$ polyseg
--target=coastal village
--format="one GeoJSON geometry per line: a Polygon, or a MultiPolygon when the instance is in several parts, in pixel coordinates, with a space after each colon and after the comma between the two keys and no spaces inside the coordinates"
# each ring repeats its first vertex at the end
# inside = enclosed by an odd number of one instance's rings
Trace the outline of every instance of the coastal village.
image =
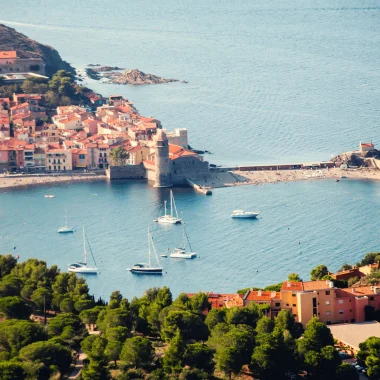
{"type": "MultiPolygon", "coordinates": [[[[160,121],[154,118],[140,115],[133,104],[119,95],[114,95],[106,99],[97,94],[90,92],[86,94],[92,107],[75,105],[58,106],[54,115],[49,114],[43,104],[43,94],[14,94],[12,98],[0,98],[0,169],[11,171],[18,171],[38,173],[51,172],[89,171],[105,170],[112,165],[123,165],[125,173],[111,174],[111,178],[147,178],[154,182],[156,186],[166,187],[176,183],[185,183],[185,177],[208,173],[208,163],[203,161],[202,157],[188,148],[188,134],[186,129],[180,128],[170,132],[163,129],[160,121]],[[112,151],[118,148],[124,148],[126,155],[122,162],[112,162],[112,151]]],[[[15,51],[0,53],[0,66],[3,73],[4,66],[15,71],[20,64],[15,51]],[[2,61],[8,62],[5,66],[2,61]],[[9,65],[11,58],[13,63],[9,65]]]]}
{"type": "MultiPolygon", "coordinates": [[[[112,95],[106,98],[93,92],[86,92],[87,105],[60,105],[53,111],[45,106],[43,93],[14,93],[12,97],[0,97],[0,170],[8,174],[15,172],[42,174],[78,172],[106,173],[109,179],[147,179],[157,187],[167,187],[197,183],[216,186],[218,179],[224,175],[217,171],[210,173],[209,163],[199,154],[189,147],[187,129],[177,128],[173,131],[165,130],[158,119],[140,115],[133,103],[119,95],[112,95]],[[114,152],[123,152],[121,157],[114,152]]],[[[305,328],[316,317],[330,328],[338,346],[351,355],[356,355],[359,350],[359,343],[374,335],[380,337],[380,324],[373,322],[369,314],[380,311],[380,286],[354,286],[339,289],[333,282],[365,277],[379,270],[379,263],[372,263],[336,273],[329,273],[329,279],[319,279],[315,281],[285,280],[279,290],[262,290],[248,289],[242,293],[221,293],[207,292],[208,306],[201,311],[205,316],[214,309],[240,309],[254,304],[266,306],[266,317],[274,319],[284,310],[305,328]],[[342,330],[336,329],[334,325],[346,327],[342,330]]],[[[358,151],[351,152],[345,159],[312,164],[288,165],[260,165],[229,168],[228,179],[223,179],[223,184],[230,182],[234,185],[261,182],[258,178],[267,176],[267,182],[278,182],[284,180],[324,178],[327,174],[336,179],[349,176],[355,166],[346,164],[354,156],[366,163],[366,176],[379,176],[380,163],[376,157],[374,143],[360,143],[358,151]]],[[[0,72],[7,84],[21,83],[31,77],[46,78],[45,63],[39,59],[19,58],[16,51],[0,51],[0,72]]],[[[190,299],[196,294],[187,294],[190,299]]]]}

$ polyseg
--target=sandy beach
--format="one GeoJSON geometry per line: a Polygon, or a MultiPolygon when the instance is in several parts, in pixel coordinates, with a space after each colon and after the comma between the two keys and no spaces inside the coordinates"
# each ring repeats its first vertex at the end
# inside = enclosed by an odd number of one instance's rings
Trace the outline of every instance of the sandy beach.
{"type": "Polygon", "coordinates": [[[65,182],[71,182],[92,181],[105,180],[107,177],[104,175],[82,175],[50,176],[23,176],[9,175],[7,176],[0,176],[0,189],[4,189],[20,187],[29,186],[42,185],[46,185],[65,182]]]}

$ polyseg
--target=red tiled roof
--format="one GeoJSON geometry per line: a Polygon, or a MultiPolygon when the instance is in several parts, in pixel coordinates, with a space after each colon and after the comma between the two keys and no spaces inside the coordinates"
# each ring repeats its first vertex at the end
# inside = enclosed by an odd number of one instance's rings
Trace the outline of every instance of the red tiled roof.
{"type": "Polygon", "coordinates": [[[288,281],[284,281],[284,282],[281,288],[282,292],[283,290],[294,291],[303,291],[303,283],[301,282],[288,281]]]}
{"type": "Polygon", "coordinates": [[[0,59],[13,58],[17,58],[17,54],[16,51],[0,51],[0,59]]]}
{"type": "Polygon", "coordinates": [[[280,292],[270,291],[261,291],[253,290],[247,292],[246,296],[244,296],[244,300],[249,301],[269,301],[272,299],[280,299],[280,292]]]}

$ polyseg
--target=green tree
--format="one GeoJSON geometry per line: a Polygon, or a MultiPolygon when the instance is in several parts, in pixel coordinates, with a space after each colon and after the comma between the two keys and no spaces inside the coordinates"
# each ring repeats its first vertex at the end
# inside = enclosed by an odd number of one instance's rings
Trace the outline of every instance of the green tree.
{"type": "Polygon", "coordinates": [[[20,351],[19,356],[22,360],[34,362],[40,362],[44,363],[47,367],[56,366],[61,373],[65,373],[69,368],[72,360],[71,351],[68,349],[58,344],[47,341],[48,342],[36,342],[24,347],[20,351]]]}
{"type": "Polygon", "coordinates": [[[191,297],[190,300],[190,306],[192,311],[196,313],[202,314],[204,311],[209,309],[210,308],[210,304],[208,300],[208,294],[207,294],[203,292],[199,292],[191,297]]]}
{"type": "Polygon", "coordinates": [[[359,376],[357,372],[353,366],[348,363],[341,363],[336,369],[335,376],[335,380],[359,380],[359,376]]]}
{"type": "Polygon", "coordinates": [[[322,348],[326,346],[333,346],[334,342],[333,337],[330,330],[326,325],[319,321],[318,317],[313,317],[307,324],[304,334],[302,339],[298,341],[299,345],[299,349],[301,353],[305,353],[308,351],[312,351],[321,352],[322,348]]]}
{"type": "Polygon", "coordinates": [[[84,310],[93,309],[91,308],[95,307],[95,302],[91,299],[80,299],[74,303],[74,307],[76,311],[80,313],[81,312],[84,310]]]}
{"type": "Polygon", "coordinates": [[[364,363],[368,367],[367,374],[369,378],[375,380],[380,379],[380,338],[376,337],[370,337],[363,342],[359,346],[360,349],[357,355],[358,362],[363,365],[364,363]]]}
{"type": "Polygon", "coordinates": [[[207,315],[205,321],[205,323],[210,331],[219,323],[225,323],[226,321],[226,309],[224,308],[222,309],[211,309],[207,315]]]}
{"type": "Polygon", "coordinates": [[[13,357],[17,356],[21,348],[35,342],[40,341],[46,340],[47,336],[42,326],[27,320],[21,320],[11,319],[0,323],[0,347],[2,347],[2,351],[7,353],[7,355],[3,357],[8,360],[13,357]]]}
{"type": "Polygon", "coordinates": [[[283,282],[280,283],[271,285],[270,285],[264,288],[265,291],[274,291],[279,292],[281,289],[283,285],[283,282]]]}
{"type": "Polygon", "coordinates": [[[216,363],[216,367],[231,377],[231,374],[239,372],[243,364],[249,364],[253,348],[253,340],[254,332],[251,326],[243,325],[241,324],[236,326],[224,324],[217,324],[211,333],[211,335],[208,341],[208,345],[216,351],[214,358],[216,363]]]}
{"type": "Polygon", "coordinates": [[[8,318],[13,318],[24,319],[29,318],[32,311],[31,307],[22,299],[18,297],[14,296],[15,297],[6,297],[0,298],[0,313],[2,313],[8,318]]]}
{"type": "Polygon", "coordinates": [[[343,264],[342,267],[337,271],[340,272],[352,269],[352,265],[351,265],[347,263],[343,264]]]}
{"type": "Polygon", "coordinates": [[[275,326],[275,322],[271,319],[267,317],[263,316],[258,322],[256,326],[255,330],[258,334],[265,333],[269,333],[273,332],[275,326]]]}
{"type": "Polygon", "coordinates": [[[1,279],[5,276],[11,273],[11,270],[15,267],[17,263],[17,259],[11,255],[9,254],[5,255],[0,255],[0,279],[1,279]]]}
{"type": "Polygon", "coordinates": [[[31,296],[31,300],[33,301],[37,308],[41,310],[45,307],[46,309],[50,309],[51,305],[52,297],[52,292],[48,289],[43,287],[39,287],[41,288],[38,288],[33,292],[31,296]]]}
{"type": "Polygon", "coordinates": [[[312,281],[321,280],[324,276],[328,275],[328,268],[324,265],[319,265],[310,272],[312,281]]]}
{"type": "Polygon", "coordinates": [[[0,380],[23,380],[26,378],[26,374],[22,365],[18,363],[4,362],[0,362],[0,380]]]}
{"type": "Polygon", "coordinates": [[[92,326],[95,325],[99,315],[99,313],[105,309],[105,307],[101,306],[96,306],[96,307],[89,309],[81,311],[79,315],[80,318],[84,324],[90,325],[90,327],[94,327],[92,326]]]}
{"type": "Polygon", "coordinates": [[[210,374],[214,372],[214,365],[213,358],[214,350],[204,344],[200,343],[196,343],[187,345],[184,355],[183,360],[183,364],[189,366],[189,367],[198,369],[210,374]]]}
{"type": "Polygon", "coordinates": [[[175,334],[172,340],[171,339],[170,345],[163,358],[163,367],[166,373],[178,373],[182,371],[183,365],[183,360],[185,352],[185,345],[179,329],[177,329],[175,334]]]}
{"type": "Polygon", "coordinates": [[[295,273],[290,273],[288,276],[288,280],[291,281],[297,282],[301,282],[304,281],[300,278],[299,274],[295,273]]]}
{"type": "Polygon", "coordinates": [[[210,379],[210,375],[208,373],[201,370],[195,368],[192,369],[184,368],[180,374],[179,375],[178,379],[181,380],[206,380],[210,379]]]}
{"type": "Polygon", "coordinates": [[[65,328],[69,327],[73,328],[75,335],[80,336],[85,335],[87,332],[80,318],[76,315],[72,313],[63,313],[58,315],[50,320],[47,328],[49,335],[54,336],[61,335],[65,328]]]}
{"type": "Polygon", "coordinates": [[[154,351],[151,342],[146,338],[138,336],[127,339],[124,343],[120,356],[120,360],[128,364],[132,365],[136,368],[142,368],[152,363],[154,355],[154,351]]]}
{"type": "Polygon", "coordinates": [[[60,303],[60,310],[64,313],[69,313],[73,312],[74,308],[74,303],[72,299],[70,298],[64,298],[60,303]]]}
{"type": "Polygon", "coordinates": [[[124,147],[120,146],[116,148],[111,150],[110,155],[113,165],[117,165],[120,166],[125,165],[125,163],[129,156],[129,154],[125,149],[124,147]]]}
{"type": "Polygon", "coordinates": [[[233,325],[243,324],[251,326],[255,329],[257,322],[262,315],[259,306],[253,303],[248,306],[242,307],[243,308],[234,307],[227,309],[226,314],[226,320],[228,324],[235,324],[233,325]]]}
{"type": "Polygon", "coordinates": [[[129,330],[125,327],[118,326],[120,327],[110,328],[107,331],[106,338],[108,343],[106,347],[105,352],[109,359],[115,362],[116,367],[116,362],[119,358],[123,345],[129,334],[129,330]]]}

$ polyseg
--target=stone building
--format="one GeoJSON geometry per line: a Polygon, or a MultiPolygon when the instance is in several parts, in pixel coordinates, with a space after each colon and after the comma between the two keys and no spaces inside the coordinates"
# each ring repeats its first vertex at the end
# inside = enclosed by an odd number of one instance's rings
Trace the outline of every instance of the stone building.
{"type": "Polygon", "coordinates": [[[46,74],[45,73],[45,65],[44,61],[40,58],[18,58],[16,51],[0,51],[0,75],[2,74],[28,73],[30,72],[42,75],[46,74]]]}
{"type": "Polygon", "coordinates": [[[165,133],[159,128],[156,135],[155,156],[155,187],[170,187],[173,185],[172,181],[171,164],[169,157],[169,147],[168,140],[165,133]]]}

